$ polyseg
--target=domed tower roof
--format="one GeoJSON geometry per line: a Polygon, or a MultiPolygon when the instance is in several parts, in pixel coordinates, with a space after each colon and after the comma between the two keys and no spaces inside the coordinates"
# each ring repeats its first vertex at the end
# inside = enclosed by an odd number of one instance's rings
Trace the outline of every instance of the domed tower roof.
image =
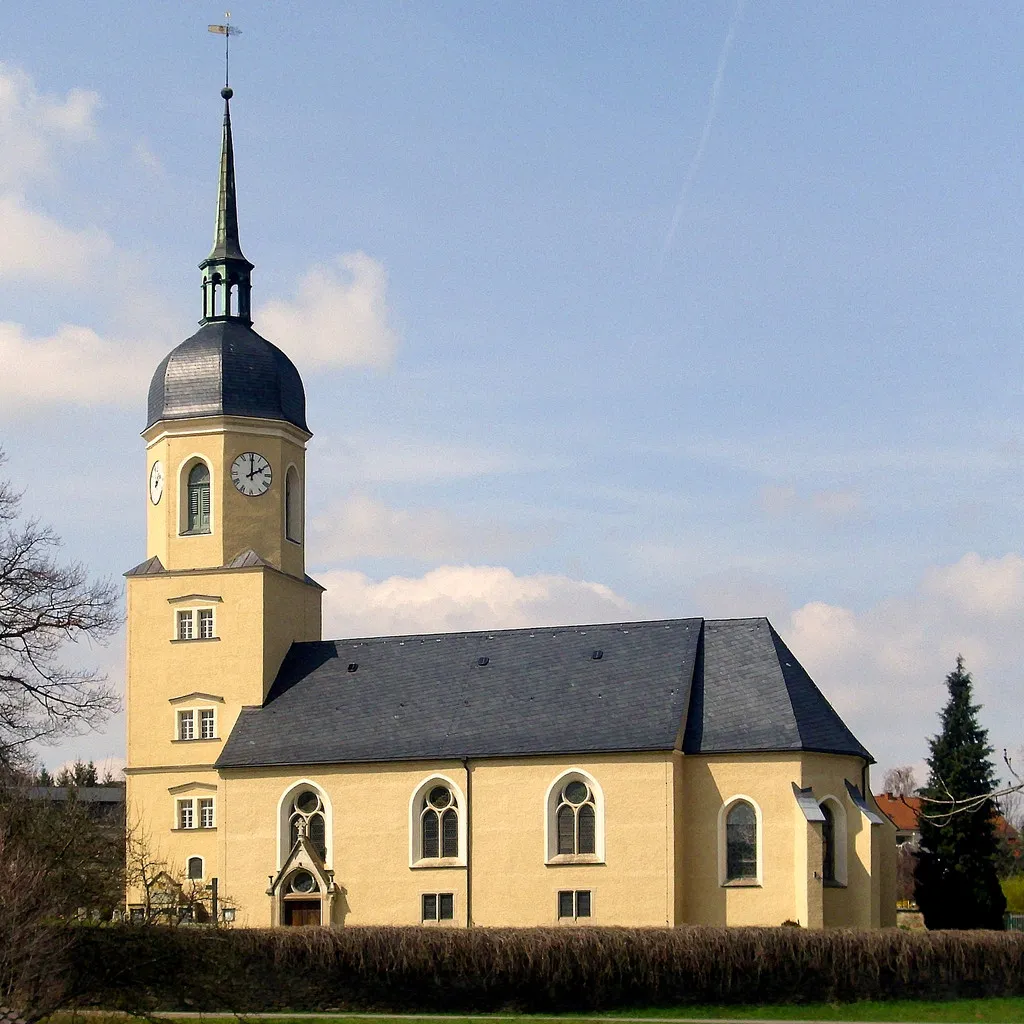
{"type": "Polygon", "coordinates": [[[297,368],[283,352],[253,330],[250,309],[252,265],[243,254],[239,242],[230,110],[231,88],[226,85],[221,93],[225,103],[214,244],[208,257],[199,265],[202,272],[203,315],[200,330],[169,353],[157,368],[149,387],[147,429],[160,420],[227,415],[287,421],[307,433],[304,390],[297,368]]]}
{"type": "Polygon", "coordinates": [[[300,374],[285,353],[238,320],[223,319],[204,323],[198,332],[175,348],[159,364],[149,387],[147,428],[160,420],[224,415],[284,420],[309,433],[305,417],[305,396],[300,374]]]}

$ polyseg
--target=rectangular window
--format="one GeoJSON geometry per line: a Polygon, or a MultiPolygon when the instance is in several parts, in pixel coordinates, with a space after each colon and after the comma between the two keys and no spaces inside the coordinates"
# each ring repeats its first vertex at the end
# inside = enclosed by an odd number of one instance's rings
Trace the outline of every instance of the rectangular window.
{"type": "Polygon", "coordinates": [[[194,725],[194,713],[192,710],[178,711],[178,740],[191,740],[195,738],[194,725]]]}
{"type": "Polygon", "coordinates": [[[214,634],[213,609],[201,609],[198,611],[199,639],[208,639],[213,638],[214,634]]]}
{"type": "Polygon", "coordinates": [[[452,920],[454,917],[454,895],[451,893],[440,893],[438,896],[438,920],[452,920]]]}
{"type": "Polygon", "coordinates": [[[575,919],[591,917],[591,890],[566,890],[558,892],[558,919],[575,919]]]}
{"type": "Polygon", "coordinates": [[[189,640],[194,639],[193,613],[190,609],[186,611],[179,611],[177,614],[177,638],[180,640],[189,640]]]}
{"type": "Polygon", "coordinates": [[[215,713],[213,709],[203,709],[199,711],[200,721],[200,735],[202,739],[210,739],[215,738],[215,713]]]}
{"type": "Polygon", "coordinates": [[[438,902],[436,894],[423,894],[422,899],[422,920],[425,921],[437,920],[437,904],[438,902]]]}
{"type": "Polygon", "coordinates": [[[422,895],[422,909],[421,920],[425,922],[430,921],[454,920],[454,893],[427,893],[422,895]]]}
{"type": "Polygon", "coordinates": [[[199,806],[199,828],[214,828],[214,803],[213,798],[202,798],[198,800],[199,806]]]}
{"type": "Polygon", "coordinates": [[[178,800],[178,829],[191,829],[195,827],[194,816],[194,808],[192,799],[178,800]]]}

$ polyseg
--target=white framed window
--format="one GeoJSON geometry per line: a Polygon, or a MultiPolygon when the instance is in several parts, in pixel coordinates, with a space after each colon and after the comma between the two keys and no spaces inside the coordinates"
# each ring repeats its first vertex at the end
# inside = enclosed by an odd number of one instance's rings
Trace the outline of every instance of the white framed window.
{"type": "Polygon", "coordinates": [[[828,794],[819,803],[819,807],[825,819],[822,823],[822,863],[821,876],[824,886],[842,887],[847,885],[847,819],[845,807],[837,797],[828,794]]]}
{"type": "Polygon", "coordinates": [[[175,713],[175,738],[179,741],[209,740],[217,738],[216,725],[216,709],[207,707],[178,709],[175,713]]]}
{"type": "Polygon", "coordinates": [[[204,860],[202,856],[192,856],[187,859],[187,878],[191,881],[201,881],[204,877],[205,873],[204,860]]]}
{"type": "Polygon", "coordinates": [[[559,890],[557,898],[557,916],[560,921],[586,919],[590,919],[592,915],[592,891],[588,889],[582,890],[559,890]]]}
{"type": "Polygon", "coordinates": [[[600,786],[594,777],[581,769],[571,769],[556,777],[549,786],[545,796],[545,862],[550,865],[568,863],[603,863],[605,858],[604,833],[604,797],[600,786]]]}
{"type": "Polygon", "coordinates": [[[421,919],[423,923],[447,921],[454,920],[454,893],[448,892],[444,893],[423,893],[421,899],[421,919]]]}
{"type": "Polygon", "coordinates": [[[449,776],[433,775],[423,780],[415,789],[410,800],[409,813],[410,845],[410,867],[456,867],[465,865],[466,835],[466,800],[459,786],[449,776]]]}
{"type": "Polygon", "coordinates": [[[191,608],[180,608],[175,611],[175,625],[174,638],[179,641],[210,640],[216,638],[214,609],[210,607],[195,607],[191,608]]]}
{"type": "Polygon", "coordinates": [[[195,739],[195,714],[194,710],[189,709],[177,711],[177,739],[186,741],[195,739]]]}
{"type": "Polygon", "coordinates": [[[737,794],[726,801],[720,809],[718,817],[718,851],[720,884],[726,886],[759,886],[763,884],[763,831],[761,810],[757,803],[749,797],[737,794]]]}
{"type": "Polygon", "coordinates": [[[215,828],[215,805],[213,797],[183,797],[176,800],[175,826],[179,830],[210,829],[215,828]]]}
{"type": "Polygon", "coordinates": [[[215,710],[211,708],[204,708],[199,709],[200,735],[200,739],[212,739],[216,737],[215,719],[215,710]]]}
{"type": "Polygon", "coordinates": [[[214,635],[214,614],[212,608],[198,609],[198,635],[200,639],[211,639],[214,635]]]}
{"type": "Polygon", "coordinates": [[[215,827],[214,812],[214,799],[211,797],[198,798],[199,816],[199,827],[204,829],[215,827]]]}

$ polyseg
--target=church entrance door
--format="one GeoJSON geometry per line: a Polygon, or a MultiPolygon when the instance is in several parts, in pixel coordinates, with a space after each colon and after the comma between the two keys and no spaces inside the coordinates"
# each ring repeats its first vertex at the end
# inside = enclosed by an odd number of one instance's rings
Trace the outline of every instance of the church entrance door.
{"type": "Polygon", "coordinates": [[[308,926],[313,925],[317,926],[321,924],[321,900],[284,900],[284,925],[289,926],[308,926]]]}

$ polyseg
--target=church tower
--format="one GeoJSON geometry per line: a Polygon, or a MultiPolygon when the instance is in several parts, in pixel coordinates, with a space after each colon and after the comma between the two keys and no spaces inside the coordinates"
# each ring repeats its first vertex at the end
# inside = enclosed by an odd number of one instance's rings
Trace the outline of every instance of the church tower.
{"type": "Polygon", "coordinates": [[[225,85],[223,131],[213,248],[200,265],[202,310],[199,330],[167,355],[154,372],[149,391],[145,439],[147,486],[147,559],[127,573],[127,772],[130,822],[177,875],[209,880],[223,871],[216,836],[223,795],[214,763],[243,706],[261,705],[292,642],[321,639],[321,587],[305,574],[304,541],[305,446],[311,435],[305,420],[305,396],[299,373],[286,354],[251,329],[251,265],[242,252],[239,239],[229,87],[225,85]]]}

